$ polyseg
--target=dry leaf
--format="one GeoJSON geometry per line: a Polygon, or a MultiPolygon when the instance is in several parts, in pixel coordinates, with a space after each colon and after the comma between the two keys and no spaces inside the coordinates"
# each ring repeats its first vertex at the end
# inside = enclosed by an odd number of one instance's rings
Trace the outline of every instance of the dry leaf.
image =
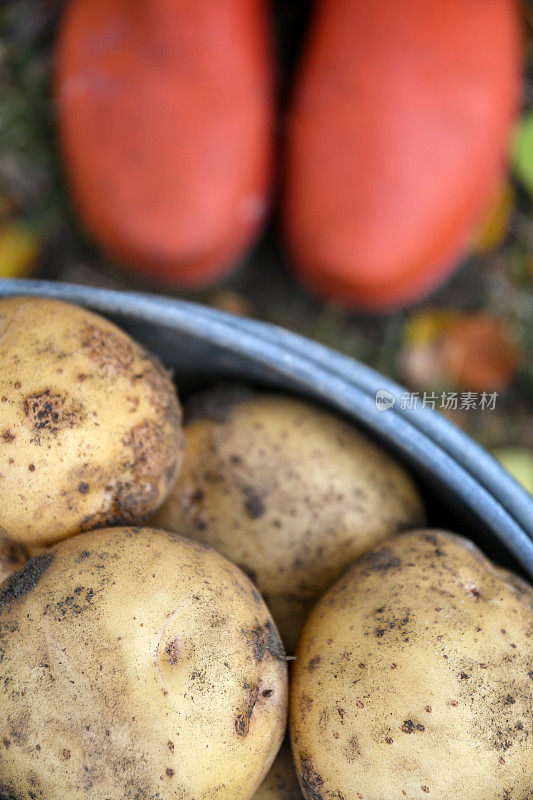
{"type": "Polygon", "coordinates": [[[502,321],[485,315],[473,315],[436,310],[423,312],[412,318],[406,327],[405,342],[401,357],[401,367],[405,380],[416,389],[429,390],[441,387],[452,387],[471,391],[492,392],[505,388],[511,379],[518,365],[520,358],[519,348],[507,328],[502,321]]]}
{"type": "Polygon", "coordinates": [[[514,375],[520,359],[519,349],[508,329],[501,321],[488,316],[478,315],[459,315],[446,332],[441,343],[440,356],[443,370],[453,384],[468,390],[489,392],[504,389],[514,375]]]}
{"type": "Polygon", "coordinates": [[[219,310],[244,317],[249,317],[253,316],[253,310],[250,301],[240,293],[229,289],[219,289],[210,296],[209,300],[209,304],[219,310]]]}
{"type": "Polygon", "coordinates": [[[31,274],[40,253],[40,243],[32,232],[19,223],[10,223],[0,230],[0,278],[24,278],[31,274]]]}
{"type": "Polygon", "coordinates": [[[506,179],[500,183],[491,198],[484,216],[474,237],[473,248],[477,253],[488,253],[496,249],[501,245],[505,238],[509,227],[511,215],[515,202],[515,192],[510,182],[506,179]]]}

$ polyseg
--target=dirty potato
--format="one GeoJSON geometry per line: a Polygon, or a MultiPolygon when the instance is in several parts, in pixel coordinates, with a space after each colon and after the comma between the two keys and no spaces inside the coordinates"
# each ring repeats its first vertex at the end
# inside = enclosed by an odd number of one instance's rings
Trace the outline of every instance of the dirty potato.
{"type": "Polygon", "coordinates": [[[358,560],[319,602],[305,625],[297,650],[291,705],[292,742],[301,785],[308,800],[336,798],[374,800],[433,798],[440,800],[531,800],[533,757],[533,590],[514,576],[494,567],[467,539],[439,531],[421,531],[397,536],[358,560]]]}
{"type": "Polygon", "coordinates": [[[288,740],[283,743],[283,744],[267,776],[255,794],[252,800],[303,800],[288,740]]]}
{"type": "Polygon", "coordinates": [[[0,673],[0,797],[21,800],[142,800],[249,800],[269,768],[282,739],[286,720],[287,690],[286,662],[280,640],[264,601],[244,574],[217,552],[174,534],[147,529],[109,528],[70,538],[34,559],[2,585],[0,596],[0,636],[2,643],[0,673]]]}
{"type": "Polygon", "coordinates": [[[12,574],[22,568],[28,559],[28,554],[22,546],[16,543],[6,540],[0,540],[0,584],[12,574]]]}
{"type": "Polygon", "coordinates": [[[424,514],[421,499],[405,470],[350,425],[330,413],[301,400],[274,394],[257,394],[239,386],[224,386],[191,397],[186,407],[186,452],[182,473],[169,498],[151,524],[170,530],[176,530],[214,547],[243,568],[260,589],[278,625],[288,651],[293,652],[301,626],[311,606],[351,560],[394,532],[423,524],[424,514]]]}
{"type": "Polygon", "coordinates": [[[0,535],[23,543],[46,545],[78,532],[112,523],[138,522],[154,511],[166,496],[179,470],[182,447],[181,413],[173,384],[158,362],[109,321],[86,310],[53,300],[24,297],[0,300],[0,522],[0,535]]]}

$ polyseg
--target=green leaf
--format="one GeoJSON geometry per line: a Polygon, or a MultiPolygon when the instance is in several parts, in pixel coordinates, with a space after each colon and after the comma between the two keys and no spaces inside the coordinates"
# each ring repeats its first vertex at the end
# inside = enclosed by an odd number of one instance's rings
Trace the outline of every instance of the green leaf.
{"type": "Polygon", "coordinates": [[[520,181],[533,198],[533,112],[530,112],[523,116],[518,126],[515,138],[513,152],[513,160],[515,173],[520,181]]]}
{"type": "Polygon", "coordinates": [[[527,491],[533,494],[533,451],[519,447],[507,447],[496,450],[493,454],[500,462],[527,491]]]}

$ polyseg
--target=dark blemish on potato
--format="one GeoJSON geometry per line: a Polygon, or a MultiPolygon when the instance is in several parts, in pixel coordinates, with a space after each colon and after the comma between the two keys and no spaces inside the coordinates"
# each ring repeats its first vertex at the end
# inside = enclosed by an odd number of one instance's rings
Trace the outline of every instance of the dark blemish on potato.
{"type": "Polygon", "coordinates": [[[478,587],[473,583],[470,582],[465,585],[465,588],[468,594],[476,598],[480,598],[481,597],[481,593],[478,587]]]}
{"type": "Polygon", "coordinates": [[[28,465],[28,469],[30,472],[34,472],[35,470],[36,469],[34,464],[32,463],[28,465]]]}
{"type": "Polygon", "coordinates": [[[395,556],[390,548],[386,547],[373,551],[363,558],[362,562],[370,571],[385,572],[401,566],[401,559],[397,556],[395,556]]]}
{"type": "MultiPolygon", "coordinates": [[[[60,614],[56,619],[64,619],[67,615],[71,615],[79,616],[90,609],[94,596],[94,590],[91,588],[87,590],[82,586],[78,586],[72,595],[68,595],[63,599],[56,603],[55,608],[60,614]],[[85,596],[81,596],[85,591],[85,596]]],[[[50,608],[47,605],[47,610],[50,608]]]]}
{"type": "Polygon", "coordinates": [[[71,756],[71,751],[68,749],[64,749],[62,755],[63,753],[63,757],[65,760],[69,760],[71,756]]]}
{"type": "Polygon", "coordinates": [[[112,332],[104,330],[94,325],[89,325],[86,329],[82,347],[88,352],[89,358],[93,360],[100,369],[105,369],[115,373],[123,373],[131,366],[133,359],[132,345],[125,339],[112,332]]]}
{"type": "Polygon", "coordinates": [[[249,517],[254,520],[261,518],[265,513],[265,506],[263,501],[259,494],[251,487],[247,486],[243,490],[245,497],[244,507],[249,517]]]}
{"type": "Polygon", "coordinates": [[[390,737],[385,737],[385,742],[390,745],[391,744],[393,744],[393,739],[390,737]]]}
{"type": "Polygon", "coordinates": [[[237,714],[235,718],[234,724],[237,735],[244,737],[248,734],[249,730],[250,721],[258,698],[259,690],[257,685],[249,684],[245,683],[244,687],[246,692],[245,708],[237,714]]]}
{"type": "Polygon", "coordinates": [[[90,551],[85,550],[80,553],[76,559],[76,563],[81,563],[86,560],[90,557],[91,553],[90,551]]]}
{"type": "MultiPolygon", "coordinates": [[[[15,566],[19,565],[27,560],[27,554],[22,546],[15,542],[11,542],[7,541],[2,542],[2,546],[0,550],[0,563],[11,566],[15,566]]],[[[0,528],[0,535],[4,537],[4,532],[2,528],[0,528]]]]}
{"type": "Polygon", "coordinates": [[[16,795],[13,791],[2,785],[0,785],[0,800],[24,800],[20,795],[16,795]]]}
{"type": "Polygon", "coordinates": [[[307,668],[310,672],[314,670],[319,666],[321,662],[321,658],[319,655],[315,655],[308,663],[307,668]]]}
{"type": "MultiPolygon", "coordinates": [[[[111,508],[105,516],[110,525],[126,523],[137,523],[142,520],[155,508],[159,496],[159,492],[156,486],[149,484],[141,486],[135,486],[130,483],[123,483],[118,486],[117,493],[111,508]]],[[[93,523],[92,527],[96,527],[93,523]]]]}
{"type": "Polygon", "coordinates": [[[423,785],[424,786],[421,786],[422,791],[426,793],[429,793],[430,790],[429,789],[427,786],[423,785]]]}
{"type": "Polygon", "coordinates": [[[168,777],[172,778],[174,775],[175,774],[173,769],[169,767],[170,768],[166,768],[165,772],[168,777]]]}
{"type": "Polygon", "coordinates": [[[168,645],[165,651],[169,657],[169,661],[171,665],[175,665],[178,662],[180,654],[179,641],[176,637],[168,645]]]}
{"type": "Polygon", "coordinates": [[[204,686],[206,682],[207,673],[206,666],[201,669],[197,668],[193,670],[190,676],[191,681],[195,682],[198,685],[197,688],[204,686]]]}
{"type": "Polygon", "coordinates": [[[83,495],[85,495],[89,492],[90,488],[89,484],[83,481],[79,483],[78,488],[78,492],[83,495]]]}
{"type": "Polygon", "coordinates": [[[357,736],[352,736],[349,740],[345,749],[346,760],[350,763],[354,762],[356,759],[362,755],[359,742],[357,736]]]}
{"type": "MultiPolygon", "coordinates": [[[[181,428],[182,418],[182,411],[172,379],[172,375],[171,371],[165,369],[158,359],[148,353],[150,363],[150,367],[144,372],[143,377],[144,381],[148,388],[152,407],[160,418],[169,421],[174,428],[181,428]]],[[[183,438],[180,442],[180,446],[183,446],[183,438]]]]}
{"type": "Polygon", "coordinates": [[[244,714],[240,714],[235,718],[234,727],[235,725],[235,730],[238,736],[244,737],[248,734],[249,728],[249,718],[244,714]]]}
{"type": "Polygon", "coordinates": [[[308,695],[304,693],[299,697],[299,706],[300,712],[303,716],[306,713],[310,712],[313,704],[313,699],[308,695]]]}
{"type": "Polygon", "coordinates": [[[3,441],[9,444],[13,442],[15,440],[16,436],[9,429],[5,429],[1,435],[3,441]]]}
{"type": "Polygon", "coordinates": [[[166,461],[167,451],[162,432],[153,420],[145,420],[134,427],[124,438],[123,443],[131,452],[133,456],[133,461],[131,465],[137,478],[144,480],[157,479],[161,471],[161,465],[166,461]]]}
{"type": "Polygon", "coordinates": [[[400,729],[405,733],[410,734],[416,730],[421,732],[425,731],[425,727],[423,724],[415,722],[409,719],[404,722],[400,729]]]}
{"type": "Polygon", "coordinates": [[[252,647],[255,659],[260,664],[267,655],[271,656],[282,661],[286,661],[286,654],[282,643],[278,633],[274,625],[268,620],[263,627],[257,622],[252,628],[243,630],[244,635],[252,647]]]}
{"type": "Polygon", "coordinates": [[[200,488],[194,490],[194,491],[190,497],[190,505],[200,505],[205,498],[205,492],[200,488]]]}
{"type": "MultiPolygon", "coordinates": [[[[175,458],[170,465],[166,468],[165,473],[165,480],[170,487],[174,482],[177,475],[178,469],[178,462],[175,458]]],[[[181,440],[180,446],[176,450],[176,452],[180,452],[182,449],[182,444],[183,440],[181,440]]]]}
{"type": "Polygon", "coordinates": [[[300,780],[302,790],[307,800],[323,800],[322,789],[324,782],[321,776],[316,770],[312,761],[309,756],[300,754],[299,758],[300,764],[300,780]]]}
{"type": "Polygon", "coordinates": [[[512,705],[516,702],[514,697],[510,694],[506,696],[503,701],[504,705],[512,705]]]}
{"type": "Polygon", "coordinates": [[[42,554],[29,560],[22,569],[7,578],[0,593],[0,607],[6,605],[11,604],[33,589],[37,584],[54,559],[55,552],[42,554]]]}
{"type": "Polygon", "coordinates": [[[173,752],[174,754],[175,748],[174,744],[172,741],[168,741],[168,748],[172,754],[173,752]]]}
{"type": "Polygon", "coordinates": [[[186,424],[202,419],[211,421],[220,424],[225,424],[235,404],[248,401],[254,398],[255,392],[247,386],[240,384],[226,384],[222,383],[212,389],[193,394],[188,400],[185,405],[184,419],[186,424]]]}
{"type": "Polygon", "coordinates": [[[81,412],[65,408],[65,396],[58,394],[52,394],[48,389],[43,392],[24,398],[24,411],[34,430],[55,433],[62,429],[72,429],[81,423],[81,412]]]}

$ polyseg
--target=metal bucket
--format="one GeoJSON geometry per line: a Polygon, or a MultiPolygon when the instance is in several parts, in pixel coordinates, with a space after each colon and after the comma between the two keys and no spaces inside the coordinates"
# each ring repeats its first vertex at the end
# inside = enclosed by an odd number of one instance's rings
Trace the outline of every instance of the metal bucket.
{"type": "Polygon", "coordinates": [[[177,384],[181,392],[207,385],[217,379],[234,378],[294,393],[325,405],[349,419],[392,452],[411,470],[425,495],[430,525],[450,528],[471,538],[492,558],[533,578],[533,498],[483,449],[440,414],[427,408],[416,410],[403,409],[399,401],[404,389],[363,364],[300,336],[268,324],[241,318],[192,303],[159,296],[43,281],[0,280],[0,296],[31,295],[51,297],[83,305],[110,317],[175,370],[177,384]],[[392,406],[383,412],[376,406],[376,393],[379,389],[390,392],[392,406]]]}

